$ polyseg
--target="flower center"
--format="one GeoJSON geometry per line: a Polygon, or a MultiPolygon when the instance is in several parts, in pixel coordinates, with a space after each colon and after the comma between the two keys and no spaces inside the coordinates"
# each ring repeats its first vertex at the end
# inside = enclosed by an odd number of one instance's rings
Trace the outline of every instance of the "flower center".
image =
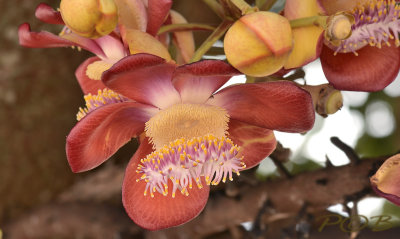
{"type": "Polygon", "coordinates": [[[201,137],[211,133],[216,137],[221,137],[226,136],[228,127],[229,116],[225,110],[219,107],[201,104],[176,104],[166,109],[163,109],[148,121],[145,128],[146,135],[154,145],[156,149],[160,149],[165,145],[178,139],[183,138],[190,139],[196,137],[201,137]]]}
{"type": "Polygon", "coordinates": [[[168,180],[172,181],[172,196],[174,199],[177,189],[184,195],[189,195],[188,189],[191,189],[194,181],[201,190],[203,186],[199,177],[204,177],[207,185],[216,185],[221,182],[226,182],[227,177],[232,181],[232,173],[239,175],[239,171],[247,166],[242,161],[243,157],[237,157],[241,147],[236,145],[228,138],[222,137],[218,138],[212,135],[208,135],[201,137],[195,137],[189,140],[183,138],[176,140],[169,144],[150,154],[144,159],[141,160],[136,172],[143,175],[137,181],[143,180],[147,183],[145,188],[144,195],[146,196],[148,191],[153,198],[156,191],[165,196],[168,194],[168,180]]]}
{"type": "Polygon", "coordinates": [[[98,90],[98,94],[96,95],[88,94],[84,96],[85,101],[86,103],[86,107],[84,108],[79,107],[79,111],[77,114],[77,120],[79,121],[83,118],[89,113],[99,107],[104,105],[122,102],[128,101],[129,99],[121,95],[120,95],[109,89],[104,89],[102,90],[98,90]]]}
{"type": "MultiPolygon", "coordinates": [[[[375,46],[381,48],[382,44],[390,45],[389,41],[394,39],[396,47],[400,45],[399,37],[400,29],[400,22],[399,18],[400,14],[400,7],[396,5],[396,0],[382,0],[376,1],[369,1],[369,5],[360,5],[348,13],[354,17],[354,22],[351,26],[352,33],[347,39],[341,40],[338,42],[326,40],[327,45],[335,51],[335,54],[352,52],[356,55],[358,55],[356,51],[367,45],[375,46]]],[[[347,24],[338,24],[338,27],[347,27],[347,24]]],[[[337,32],[341,32],[338,29],[337,32]]]]}

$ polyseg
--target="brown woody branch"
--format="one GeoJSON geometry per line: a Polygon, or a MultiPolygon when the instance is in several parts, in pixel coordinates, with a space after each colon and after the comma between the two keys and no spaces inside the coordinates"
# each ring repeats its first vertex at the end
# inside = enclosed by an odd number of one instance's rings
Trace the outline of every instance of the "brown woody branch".
{"type": "MultiPolygon", "coordinates": [[[[360,160],[358,164],[351,164],[339,167],[330,167],[311,172],[306,172],[291,178],[265,182],[243,183],[243,177],[251,177],[253,172],[249,170],[235,182],[225,185],[225,188],[238,188],[232,198],[228,196],[220,188],[216,188],[212,193],[205,209],[199,216],[189,223],[178,227],[156,232],[146,232],[146,238],[200,238],[220,232],[227,231],[239,233],[238,225],[243,222],[252,221],[256,218],[266,224],[274,223],[283,220],[294,220],[306,203],[307,214],[319,213],[325,210],[328,206],[350,200],[354,197],[359,198],[371,192],[369,178],[386,158],[386,157],[360,160]],[[260,211],[265,211],[264,218],[260,219],[260,211]],[[268,200],[269,208],[265,210],[266,200],[268,200]]],[[[124,169],[116,167],[111,164],[84,180],[78,183],[58,199],[56,204],[37,209],[24,217],[27,218],[35,218],[35,223],[30,225],[46,225],[50,220],[58,225],[70,225],[70,236],[81,231],[80,225],[92,225],[95,221],[99,227],[109,228],[103,233],[118,233],[129,232],[134,234],[138,233],[137,228],[126,216],[120,204],[115,205],[115,201],[120,203],[120,190],[124,169]],[[112,210],[115,214],[112,220],[102,220],[103,216],[107,218],[112,210]]],[[[18,232],[27,225],[26,220],[20,219],[9,224],[4,230],[7,235],[18,232]]],[[[51,227],[46,236],[52,235],[51,227]]],[[[39,233],[35,228],[31,232],[39,233]]],[[[89,238],[96,237],[85,234],[89,238]]]]}
{"type": "Polygon", "coordinates": [[[182,226],[161,231],[148,233],[148,238],[156,238],[160,237],[169,238],[182,238],[183,235],[188,238],[201,238],[205,236],[224,231],[231,227],[239,224],[243,222],[252,221],[259,211],[263,195],[267,194],[270,201],[275,209],[276,213],[269,215],[267,221],[271,222],[296,216],[304,204],[307,203],[307,213],[315,213],[323,211],[331,205],[344,202],[351,195],[366,195],[371,192],[370,187],[369,177],[387,157],[370,159],[360,160],[360,163],[331,168],[326,168],[319,170],[298,175],[290,179],[261,183],[255,186],[245,186],[241,188],[239,197],[231,198],[221,195],[213,195],[202,214],[192,221],[182,226]]]}

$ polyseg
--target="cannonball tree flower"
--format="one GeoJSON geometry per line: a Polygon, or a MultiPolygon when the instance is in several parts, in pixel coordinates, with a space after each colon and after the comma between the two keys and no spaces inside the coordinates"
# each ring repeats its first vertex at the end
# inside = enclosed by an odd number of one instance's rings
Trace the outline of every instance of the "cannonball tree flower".
{"type": "MultiPolygon", "coordinates": [[[[298,1],[288,0],[286,4],[287,9],[290,9],[286,15],[300,15],[304,14],[306,10],[314,9],[312,12],[316,15],[321,14],[325,14],[329,15],[327,26],[325,33],[324,43],[320,49],[320,57],[322,68],[327,79],[334,87],[340,90],[363,91],[377,91],[381,90],[391,83],[396,77],[400,68],[400,60],[399,37],[400,25],[399,14],[400,10],[397,2],[393,0],[368,0],[358,1],[354,0],[344,1],[314,0],[301,2],[302,6],[297,8],[298,1]]],[[[307,39],[305,33],[302,38],[307,39]]]]}
{"type": "Polygon", "coordinates": [[[232,174],[255,166],[272,152],[277,144],[272,130],[291,132],[305,132],[314,125],[314,112],[311,98],[308,92],[298,87],[292,82],[275,82],[233,85],[216,92],[223,85],[234,75],[240,74],[237,70],[222,61],[214,60],[206,60],[178,67],[174,64],[154,55],[144,54],[136,54],[124,58],[103,74],[102,82],[109,88],[95,96],[86,97],[87,108],[78,113],[79,122],[71,131],[67,138],[66,150],[69,164],[74,172],[80,172],[92,169],[102,163],[133,137],[141,136],[141,144],[127,166],[123,184],[122,194],[124,207],[134,222],[147,229],[154,230],[180,225],[190,220],[200,213],[208,200],[209,186],[232,179],[232,174]]]}
{"type": "MultiPolygon", "coordinates": [[[[395,0],[363,1],[356,6],[356,1],[339,1],[335,4],[331,1],[321,0],[321,3],[329,15],[334,11],[343,11],[350,15],[351,33],[348,37],[340,41],[326,40],[320,56],[322,66],[324,73],[329,81],[335,88],[343,90],[366,91],[377,91],[381,90],[391,83],[396,77],[400,68],[400,52],[399,45],[400,21],[399,19],[400,9],[395,0]]],[[[338,35],[347,28],[346,18],[341,17],[332,21],[337,21],[338,35]]]]}
{"type": "Polygon", "coordinates": [[[371,183],[374,190],[378,195],[387,199],[396,205],[400,206],[400,186],[399,188],[400,182],[400,154],[398,154],[393,156],[386,160],[376,173],[376,174],[371,177],[371,183]]]}

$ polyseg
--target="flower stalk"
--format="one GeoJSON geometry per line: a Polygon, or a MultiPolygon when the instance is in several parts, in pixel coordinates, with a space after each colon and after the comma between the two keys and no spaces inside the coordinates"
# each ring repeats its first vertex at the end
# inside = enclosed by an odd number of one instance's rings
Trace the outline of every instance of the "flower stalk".
{"type": "Polygon", "coordinates": [[[244,15],[258,11],[258,8],[254,7],[253,7],[246,2],[247,1],[241,0],[230,0],[232,4],[237,7],[241,11],[242,15],[244,15]]]}
{"type": "Polygon", "coordinates": [[[334,114],[335,113],[342,108],[343,104],[343,98],[341,92],[337,90],[332,86],[328,84],[324,84],[320,85],[313,86],[309,85],[300,86],[311,94],[316,112],[321,116],[326,117],[330,114],[334,114]]]}
{"type": "Polygon", "coordinates": [[[312,17],[308,17],[296,19],[290,21],[290,24],[292,28],[296,28],[310,26],[319,26],[323,28],[326,28],[328,16],[310,16],[312,17]]]}
{"type": "Polygon", "coordinates": [[[170,32],[183,31],[203,30],[207,30],[211,31],[215,30],[215,27],[210,26],[206,24],[189,23],[185,23],[183,24],[173,24],[162,26],[159,30],[157,34],[160,35],[164,33],[170,32]]]}
{"type": "Polygon", "coordinates": [[[233,23],[232,21],[228,20],[224,20],[214,31],[202,44],[196,51],[194,55],[190,61],[192,63],[200,60],[205,53],[212,47],[215,42],[221,38],[230,27],[233,23]]]}
{"type": "Polygon", "coordinates": [[[204,3],[210,7],[210,9],[214,11],[214,13],[222,19],[225,19],[225,13],[223,7],[215,0],[203,0],[204,3]]]}

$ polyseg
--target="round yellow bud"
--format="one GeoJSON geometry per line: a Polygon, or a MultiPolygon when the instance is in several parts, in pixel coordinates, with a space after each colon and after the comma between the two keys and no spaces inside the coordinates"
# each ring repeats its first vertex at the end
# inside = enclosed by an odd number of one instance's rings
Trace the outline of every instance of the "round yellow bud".
{"type": "Polygon", "coordinates": [[[93,38],[97,38],[108,34],[114,30],[117,24],[118,19],[117,12],[117,7],[113,0],[62,0],[60,4],[60,11],[65,24],[75,33],[84,37],[93,38]]]}
{"type": "Polygon", "coordinates": [[[269,75],[278,71],[285,63],[290,53],[293,46],[292,32],[289,21],[284,17],[276,13],[260,11],[246,15],[241,18],[233,24],[226,34],[224,41],[224,49],[229,63],[243,73],[250,76],[260,77],[269,75]]]}

